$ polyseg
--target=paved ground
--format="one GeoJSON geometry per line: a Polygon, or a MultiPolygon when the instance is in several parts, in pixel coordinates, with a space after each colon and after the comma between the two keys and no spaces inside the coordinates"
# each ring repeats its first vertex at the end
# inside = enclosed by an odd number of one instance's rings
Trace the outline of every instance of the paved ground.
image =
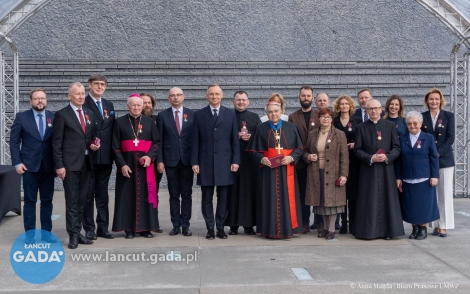
{"type": "MultiPolygon", "coordinates": [[[[356,240],[350,235],[337,235],[339,240],[329,241],[317,238],[314,234],[301,235],[290,240],[269,240],[256,236],[249,236],[242,233],[224,240],[217,239],[212,241],[205,240],[206,229],[200,210],[200,189],[194,189],[193,200],[192,237],[176,236],[172,237],[168,235],[171,228],[168,205],[168,192],[164,189],[160,194],[160,222],[164,232],[151,239],[138,238],[126,240],[123,233],[117,233],[114,240],[99,239],[91,246],[81,245],[75,250],[66,250],[66,260],[64,268],[58,277],[47,284],[35,285],[24,282],[13,272],[9,260],[10,249],[13,242],[23,230],[22,217],[13,215],[5,217],[0,225],[0,292],[13,292],[18,293],[35,291],[41,293],[79,292],[98,293],[363,293],[371,292],[406,293],[470,293],[470,199],[454,199],[457,230],[449,230],[447,239],[431,236],[422,241],[409,240],[405,237],[390,241],[380,240],[366,241],[356,240]],[[165,256],[173,251],[175,259],[180,252],[182,258],[195,261],[157,261],[156,265],[148,261],[114,262],[108,260],[115,254],[132,254],[133,258],[141,257],[143,251],[147,256],[165,256]],[[96,254],[104,259],[107,251],[108,261],[73,261],[71,254],[96,254]],[[299,280],[293,272],[293,268],[305,269],[311,280],[299,280]]],[[[65,229],[65,205],[62,191],[54,195],[54,210],[53,233],[60,238],[65,247],[69,239],[65,229]]],[[[110,190],[112,211],[114,204],[114,191],[110,190]]],[[[405,223],[406,233],[410,234],[410,226],[405,223]]]]}

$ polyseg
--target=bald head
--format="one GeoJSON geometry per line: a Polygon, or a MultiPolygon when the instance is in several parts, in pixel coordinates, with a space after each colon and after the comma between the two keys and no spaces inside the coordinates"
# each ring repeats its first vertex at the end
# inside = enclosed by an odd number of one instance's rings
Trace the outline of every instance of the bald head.
{"type": "Polygon", "coordinates": [[[168,99],[171,105],[176,109],[178,109],[182,107],[182,104],[184,100],[184,94],[181,88],[177,87],[172,87],[174,88],[171,88],[168,95],[168,99]]]}

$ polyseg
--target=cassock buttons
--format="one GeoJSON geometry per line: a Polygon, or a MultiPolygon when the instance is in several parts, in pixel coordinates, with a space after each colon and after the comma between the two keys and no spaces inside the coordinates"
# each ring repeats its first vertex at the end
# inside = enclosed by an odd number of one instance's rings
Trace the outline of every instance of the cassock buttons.
{"type": "Polygon", "coordinates": [[[437,145],[437,140],[435,142],[437,145]]]}
{"type": "Polygon", "coordinates": [[[427,126],[424,126],[424,128],[427,128],[427,126]]]}
{"type": "Polygon", "coordinates": [[[439,135],[440,136],[441,136],[440,132],[439,135]]]}

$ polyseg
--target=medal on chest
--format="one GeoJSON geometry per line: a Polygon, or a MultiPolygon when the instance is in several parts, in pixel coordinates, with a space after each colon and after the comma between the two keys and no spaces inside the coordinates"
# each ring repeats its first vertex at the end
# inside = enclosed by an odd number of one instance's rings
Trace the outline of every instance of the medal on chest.
{"type": "Polygon", "coordinates": [[[106,109],[104,109],[103,112],[104,112],[104,116],[106,119],[109,118],[108,113],[106,109]]]}
{"type": "Polygon", "coordinates": [[[377,131],[377,137],[378,135],[377,139],[379,140],[382,140],[381,133],[381,131],[377,131]]]}
{"type": "Polygon", "coordinates": [[[421,148],[421,141],[419,140],[417,140],[417,148],[421,148]]]}
{"type": "Polygon", "coordinates": [[[444,126],[442,126],[442,119],[439,119],[438,122],[438,127],[440,128],[444,128],[444,126]]]}
{"type": "Polygon", "coordinates": [[[52,127],[51,119],[49,118],[47,118],[47,125],[48,127],[52,127]]]}
{"type": "Polygon", "coordinates": [[[187,122],[187,114],[183,114],[183,115],[184,120],[183,118],[184,122],[187,122]]]}
{"type": "Polygon", "coordinates": [[[133,134],[135,138],[133,141],[134,145],[134,146],[138,146],[139,142],[140,142],[138,138],[139,133],[142,133],[142,129],[141,120],[142,116],[140,116],[138,127],[137,133],[136,130],[135,132],[134,126],[130,119],[130,115],[129,117],[129,121],[132,129],[133,134]]]}
{"type": "Polygon", "coordinates": [[[85,116],[87,124],[91,124],[91,120],[90,122],[89,117],[86,113],[85,116]]]}
{"type": "Polygon", "coordinates": [[[139,128],[138,132],[141,133],[142,133],[142,126],[139,122],[138,130],[139,128]]]}
{"type": "Polygon", "coordinates": [[[348,127],[348,131],[351,132],[352,130],[352,123],[349,122],[347,125],[348,127]]]}
{"type": "Polygon", "coordinates": [[[332,135],[330,134],[328,134],[327,139],[327,143],[331,143],[331,139],[332,135]]]}
{"type": "Polygon", "coordinates": [[[311,124],[310,122],[311,126],[315,126],[315,123],[314,118],[309,119],[311,120],[311,124]]]}

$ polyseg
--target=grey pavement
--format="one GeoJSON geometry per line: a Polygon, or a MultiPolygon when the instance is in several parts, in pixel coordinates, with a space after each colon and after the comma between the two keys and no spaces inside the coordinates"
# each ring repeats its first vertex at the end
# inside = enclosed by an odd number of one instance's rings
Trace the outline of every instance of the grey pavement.
{"type": "MultiPolygon", "coordinates": [[[[9,262],[10,247],[17,236],[23,232],[23,218],[9,213],[0,224],[0,292],[24,293],[28,292],[51,293],[71,292],[104,293],[365,293],[373,292],[404,293],[470,293],[470,199],[454,198],[456,230],[448,230],[448,238],[442,238],[430,235],[423,241],[410,240],[405,237],[389,241],[381,240],[364,241],[356,239],[350,235],[337,235],[337,240],[329,241],[317,238],[313,232],[305,235],[299,235],[289,240],[270,240],[257,236],[246,235],[240,230],[238,236],[229,236],[227,240],[216,239],[212,241],[205,240],[206,229],[200,210],[200,189],[193,189],[193,215],[191,225],[193,237],[169,236],[171,228],[167,189],[160,192],[159,219],[164,233],[155,235],[153,239],[138,237],[132,240],[124,240],[124,233],[116,233],[113,240],[97,239],[93,245],[81,245],[75,250],[66,249],[66,259],[64,267],[58,277],[46,284],[35,285],[25,282],[14,273],[9,262]],[[92,254],[89,258],[103,258],[108,257],[108,261],[72,261],[71,253],[76,258],[84,258],[84,254],[92,254]],[[306,269],[308,280],[299,280],[292,269],[306,269]],[[120,255],[140,261],[111,261],[111,257],[120,255]],[[184,261],[161,261],[172,255],[176,259],[180,256],[184,261]],[[151,260],[142,261],[142,253],[151,260]]],[[[68,237],[65,228],[65,205],[63,192],[56,192],[54,196],[53,231],[66,248],[68,237]]],[[[114,190],[110,190],[111,221],[114,204],[114,190]]],[[[406,234],[411,233],[410,224],[405,224],[406,234]]]]}

